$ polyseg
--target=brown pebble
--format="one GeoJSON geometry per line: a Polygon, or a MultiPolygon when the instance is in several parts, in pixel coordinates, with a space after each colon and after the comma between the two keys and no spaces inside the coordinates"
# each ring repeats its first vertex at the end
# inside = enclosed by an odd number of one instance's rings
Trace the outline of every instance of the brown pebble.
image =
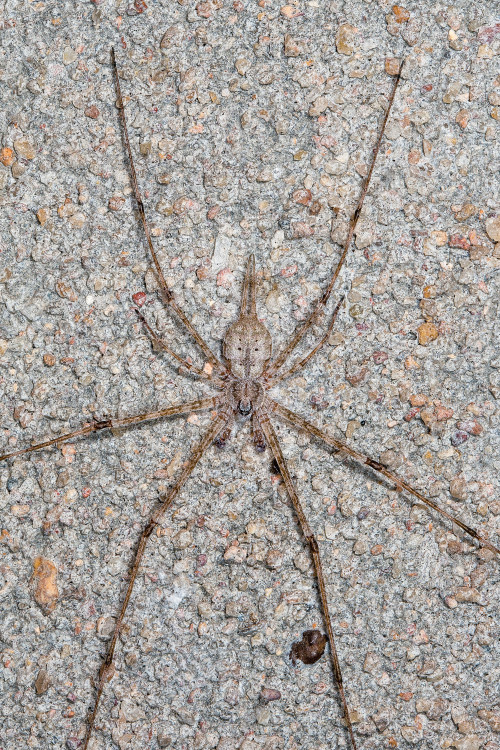
{"type": "Polygon", "coordinates": [[[90,118],[92,119],[96,119],[98,118],[100,113],[96,105],[91,105],[85,109],[85,115],[90,118]]]}
{"type": "Polygon", "coordinates": [[[261,691],[261,700],[267,703],[273,701],[281,699],[281,693],[278,689],[267,688],[263,687],[261,691]]]}
{"type": "Polygon", "coordinates": [[[491,217],[486,220],[485,225],[486,232],[492,241],[496,242],[500,242],[500,215],[495,217],[491,217]]]}
{"type": "Polygon", "coordinates": [[[304,664],[313,664],[323,655],[328,638],[318,630],[307,630],[302,633],[302,640],[293,642],[289,656],[294,666],[299,658],[304,664]]]}
{"type": "Polygon", "coordinates": [[[15,162],[15,157],[14,153],[12,149],[8,147],[3,147],[0,152],[0,161],[4,166],[9,167],[15,162]]]}
{"type": "Polygon", "coordinates": [[[312,194],[310,190],[302,188],[298,188],[300,189],[295,190],[292,195],[292,199],[297,203],[302,205],[306,205],[310,203],[312,199],[312,194]]]}
{"type": "Polygon", "coordinates": [[[121,209],[125,202],[125,198],[121,196],[113,196],[109,199],[108,204],[108,206],[110,210],[114,211],[118,211],[121,209]]]}
{"type": "Polygon", "coordinates": [[[401,63],[398,58],[385,58],[385,72],[389,75],[397,75],[400,69],[401,63]]]}
{"type": "Polygon", "coordinates": [[[468,495],[467,484],[464,478],[460,476],[456,476],[450,480],[450,484],[449,487],[451,496],[457,499],[462,501],[466,500],[468,495]]]}
{"type": "Polygon", "coordinates": [[[464,129],[466,128],[469,121],[470,116],[466,109],[461,109],[457,114],[455,118],[455,120],[463,130],[464,129]]]}
{"type": "Polygon", "coordinates": [[[346,378],[352,386],[356,386],[360,384],[364,379],[369,371],[365,366],[355,373],[346,374],[346,378]]]}
{"type": "Polygon", "coordinates": [[[434,324],[430,322],[426,322],[419,326],[417,330],[419,345],[427,346],[431,342],[438,338],[438,330],[434,324]]]}
{"type": "Polygon", "coordinates": [[[49,214],[49,209],[41,207],[37,212],[37,218],[39,222],[42,226],[44,226],[48,218],[49,214]]]}
{"type": "Polygon", "coordinates": [[[354,36],[357,30],[356,28],[349,24],[346,23],[339,26],[336,35],[336,48],[338,53],[348,56],[352,55],[354,51],[352,44],[354,40],[354,36]]]}
{"type": "Polygon", "coordinates": [[[483,427],[475,420],[465,420],[463,421],[459,421],[456,426],[458,430],[464,431],[469,434],[476,436],[480,435],[483,431],[483,427]]]}
{"type": "Polygon", "coordinates": [[[470,243],[468,239],[462,235],[454,234],[449,237],[448,243],[449,247],[454,248],[459,248],[465,250],[470,250],[470,243]]]}
{"type": "Polygon", "coordinates": [[[386,352],[380,351],[375,351],[372,355],[372,359],[374,360],[375,364],[379,365],[383,363],[388,359],[388,355],[386,352]]]}
{"type": "Polygon", "coordinates": [[[51,367],[55,365],[56,360],[54,356],[55,355],[49,354],[51,353],[47,353],[43,355],[43,361],[45,365],[51,367]]]}
{"type": "Polygon", "coordinates": [[[41,557],[37,557],[34,562],[34,570],[31,581],[34,589],[34,598],[38,605],[47,613],[53,611],[56,605],[59,596],[59,592],[57,584],[57,568],[51,561],[41,557]]]}
{"type": "Polygon", "coordinates": [[[207,219],[211,220],[215,219],[215,218],[220,211],[221,209],[222,208],[218,205],[212,205],[207,212],[207,219]]]}
{"type": "Polygon", "coordinates": [[[132,299],[134,303],[137,307],[141,307],[145,304],[146,300],[146,294],[143,292],[137,292],[132,295],[132,299]]]}
{"type": "Polygon", "coordinates": [[[41,669],[38,674],[35,683],[35,688],[37,695],[41,695],[45,693],[49,688],[51,684],[51,681],[47,672],[45,669],[41,669]]]}
{"type": "Polygon", "coordinates": [[[293,236],[294,239],[305,238],[310,236],[314,234],[314,228],[310,226],[304,222],[295,222],[292,224],[293,236]]]}
{"type": "Polygon", "coordinates": [[[175,214],[179,216],[186,214],[190,209],[196,208],[196,203],[191,199],[186,196],[182,196],[175,200],[172,206],[172,209],[175,214]]]}
{"type": "Polygon", "coordinates": [[[453,409],[444,407],[438,404],[435,409],[435,413],[437,421],[445,421],[451,418],[454,414],[453,409]]]}
{"type": "Polygon", "coordinates": [[[427,402],[427,397],[423,394],[414,394],[409,397],[410,404],[414,407],[420,407],[424,406],[427,402]]]}
{"type": "Polygon", "coordinates": [[[18,155],[28,160],[33,160],[36,154],[36,150],[32,143],[26,138],[22,138],[14,141],[14,148],[18,155]]]}

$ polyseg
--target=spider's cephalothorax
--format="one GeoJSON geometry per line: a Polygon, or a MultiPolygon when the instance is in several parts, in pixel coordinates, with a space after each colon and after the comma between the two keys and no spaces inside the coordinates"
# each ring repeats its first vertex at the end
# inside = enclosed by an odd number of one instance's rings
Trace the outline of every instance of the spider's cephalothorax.
{"type": "Polygon", "coordinates": [[[239,318],[229,328],[223,340],[223,354],[232,377],[227,392],[234,413],[245,417],[249,416],[262,405],[264,398],[263,377],[272,352],[272,340],[268,330],[259,320],[256,313],[255,264],[254,256],[252,254],[248,261],[243,289],[239,318]]]}

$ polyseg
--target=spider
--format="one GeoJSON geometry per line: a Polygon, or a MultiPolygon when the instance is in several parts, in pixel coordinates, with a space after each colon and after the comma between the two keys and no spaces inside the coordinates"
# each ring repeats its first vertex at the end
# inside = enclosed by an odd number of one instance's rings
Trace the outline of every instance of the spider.
{"type": "Polygon", "coordinates": [[[294,656],[310,664],[322,655],[326,639],[329,643],[331,665],[352,750],[359,748],[353,727],[331,620],[319,546],[305,514],[281,448],[273,422],[277,419],[305,432],[342,458],[346,457],[368,468],[388,481],[398,492],[407,493],[457,526],[481,545],[500,555],[500,550],[480,533],[449,513],[398,476],[385,465],[321,430],[311,422],[275,401],[268,393],[275,385],[304,368],[328,340],[343,301],[342,296],[336,304],[325,332],[316,345],[302,358],[290,363],[292,354],[324,312],[347,256],[370,181],[385,128],[401,76],[402,66],[395,77],[388,104],[356,208],[352,216],[342,253],[325,290],[304,322],[298,326],[288,343],[277,355],[273,356],[271,334],[258,317],[256,302],[256,271],[254,255],[249,256],[243,285],[239,315],[223,337],[222,360],[216,356],[177,304],[163,274],[152,240],[136,175],[128,133],[114,50],[111,56],[124,141],[129,160],[133,188],[151,257],[154,265],[162,299],[192,337],[209,363],[201,369],[180,356],[155,332],[139,309],[134,310],[154,344],[176,360],[181,370],[209,382],[217,391],[216,395],[124,418],[95,420],[70,433],[0,456],[0,460],[10,459],[98,432],[127,427],[149,421],[200,411],[210,411],[212,416],[210,427],[196,445],[176,481],[155,509],[140,536],[130,568],[128,585],[99,672],[93,706],[89,712],[83,750],[87,749],[94,730],[100,702],[105,686],[113,675],[114,653],[149,537],[162,521],[177,496],[211,445],[224,448],[235,427],[250,420],[255,450],[260,453],[269,450],[282,478],[311,555],[327,636],[317,638],[317,631],[304,631],[304,641],[293,649],[294,656]]]}

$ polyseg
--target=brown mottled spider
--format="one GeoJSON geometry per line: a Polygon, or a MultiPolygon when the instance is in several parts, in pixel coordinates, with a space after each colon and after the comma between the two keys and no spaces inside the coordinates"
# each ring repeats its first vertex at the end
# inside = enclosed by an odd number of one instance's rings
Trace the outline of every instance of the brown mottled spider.
{"type": "MultiPolygon", "coordinates": [[[[480,533],[456,518],[412,487],[382,464],[322,431],[312,423],[271,399],[267,392],[280,381],[303,368],[328,340],[343,299],[337,302],[325,334],[307,355],[291,364],[288,359],[325,309],[348,253],[358,219],[368,188],[385,127],[401,75],[401,69],[395,79],[388,105],[357,206],[353,214],[342,253],[323,295],[318,299],[304,323],[299,326],[284,349],[273,360],[271,335],[257,316],[255,263],[253,255],[249,257],[242,293],[239,317],[226,332],[223,342],[223,362],[214,354],[176,303],[172,292],[167,285],[153,245],[136,176],[128,135],[114,52],[111,54],[125,145],[129,159],[134,192],[163,300],[170,307],[200,348],[209,364],[201,369],[176,354],[151,328],[140,311],[136,312],[154,343],[174,358],[182,368],[195,376],[209,381],[218,391],[217,395],[125,418],[94,421],[73,432],[0,456],[0,461],[39,450],[99,431],[120,428],[152,420],[204,410],[212,411],[212,425],[196,446],[176,482],[163,497],[141,534],[130,569],[127,589],[99,673],[93,707],[89,714],[83,750],[87,749],[92,735],[101,697],[106,683],[112,678],[114,652],[144,553],[149,538],[207,450],[214,443],[221,448],[227,442],[236,423],[251,419],[254,446],[259,453],[269,449],[278,467],[311,554],[329,643],[332,668],[339,694],[351,747],[356,750],[357,746],[343,684],[341,668],[336,649],[318,543],[305,515],[272,423],[272,418],[280,419],[311,435],[336,453],[368,467],[389,481],[397,491],[407,493],[455,524],[485,547],[500,555],[500,551],[480,533]]],[[[294,657],[311,664],[322,655],[326,640],[325,636],[313,637],[319,632],[307,630],[302,644],[295,644],[294,657]]]]}

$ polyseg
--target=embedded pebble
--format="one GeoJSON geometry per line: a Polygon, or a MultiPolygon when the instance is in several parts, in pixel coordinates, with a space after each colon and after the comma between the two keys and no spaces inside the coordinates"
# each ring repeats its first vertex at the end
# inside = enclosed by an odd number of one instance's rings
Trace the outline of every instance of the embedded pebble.
{"type": "Polygon", "coordinates": [[[35,159],[36,151],[35,146],[26,138],[22,138],[14,141],[14,147],[16,152],[19,156],[29,160],[35,159]]]}
{"type": "Polygon", "coordinates": [[[33,567],[32,584],[34,588],[34,598],[38,605],[47,613],[51,612],[55,609],[59,596],[59,591],[57,583],[57,568],[53,562],[42,557],[37,557],[34,562],[33,567]]]}
{"type": "Polygon", "coordinates": [[[492,240],[496,242],[500,242],[500,215],[496,217],[491,217],[486,220],[485,224],[485,228],[488,235],[492,240]]]}
{"type": "Polygon", "coordinates": [[[341,54],[349,56],[353,54],[354,50],[353,43],[357,29],[348,23],[344,23],[339,26],[336,33],[335,39],[337,51],[341,54]]]}
{"type": "Polygon", "coordinates": [[[426,346],[430,343],[438,338],[439,333],[435,325],[431,321],[423,324],[417,329],[418,337],[418,341],[420,345],[426,346]]]}

